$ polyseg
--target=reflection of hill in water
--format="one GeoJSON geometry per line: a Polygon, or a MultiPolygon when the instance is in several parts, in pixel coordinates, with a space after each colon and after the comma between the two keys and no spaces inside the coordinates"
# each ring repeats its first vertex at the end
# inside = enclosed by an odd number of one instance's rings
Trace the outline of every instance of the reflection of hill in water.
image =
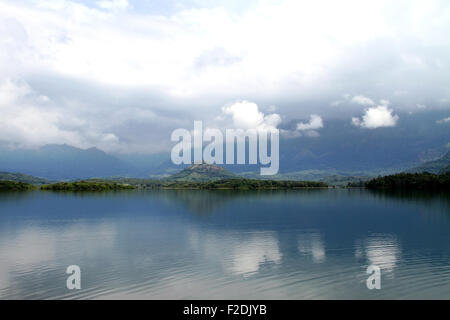
{"type": "Polygon", "coordinates": [[[183,206],[187,208],[195,214],[200,215],[209,215],[213,213],[219,209],[225,206],[225,204],[233,200],[237,195],[228,194],[228,195],[221,192],[216,192],[204,190],[167,190],[160,193],[161,198],[173,204],[178,204],[183,206]]]}
{"type": "Polygon", "coordinates": [[[16,202],[22,199],[36,195],[36,192],[32,191],[33,190],[29,190],[27,191],[0,191],[0,201],[4,203],[11,202],[16,202]]]}
{"type": "Polygon", "coordinates": [[[450,215],[450,193],[443,191],[436,191],[410,190],[368,190],[369,193],[376,197],[380,199],[387,199],[394,200],[397,202],[414,204],[418,205],[422,204],[426,204],[427,208],[431,209],[433,207],[439,209],[438,211],[442,212],[446,215],[450,215]]]}
{"type": "Polygon", "coordinates": [[[447,191],[435,191],[413,190],[404,190],[400,189],[396,190],[377,190],[367,189],[372,195],[380,197],[391,198],[407,202],[415,201],[422,202],[427,202],[432,201],[439,200],[447,202],[450,202],[450,193],[447,191]]]}
{"type": "Polygon", "coordinates": [[[163,199],[168,202],[175,203],[187,208],[194,214],[203,216],[212,214],[218,210],[226,206],[226,204],[231,202],[237,199],[250,196],[248,192],[213,191],[205,190],[166,190],[159,193],[157,198],[163,199]]]}
{"type": "Polygon", "coordinates": [[[314,189],[309,190],[255,190],[251,191],[235,190],[174,190],[152,191],[152,194],[159,199],[169,202],[172,204],[177,203],[188,209],[194,214],[204,216],[213,214],[232,202],[244,199],[247,201],[257,201],[271,197],[283,196],[287,194],[291,194],[318,193],[322,192],[325,190],[314,189]]]}
{"type": "MultiPolygon", "coordinates": [[[[307,201],[311,201],[318,197],[322,197],[323,193],[330,192],[330,190],[309,189],[311,190],[267,190],[247,191],[225,190],[169,190],[159,191],[153,194],[159,199],[176,205],[180,205],[196,215],[204,216],[211,215],[236,201],[258,202],[272,198],[288,196],[307,201]]],[[[403,202],[432,205],[435,203],[442,206],[442,202],[446,203],[450,208],[450,193],[446,192],[408,191],[402,190],[392,191],[374,190],[361,190],[361,195],[369,193],[376,197],[403,202]]],[[[339,196],[338,192],[335,196],[339,196]]]]}

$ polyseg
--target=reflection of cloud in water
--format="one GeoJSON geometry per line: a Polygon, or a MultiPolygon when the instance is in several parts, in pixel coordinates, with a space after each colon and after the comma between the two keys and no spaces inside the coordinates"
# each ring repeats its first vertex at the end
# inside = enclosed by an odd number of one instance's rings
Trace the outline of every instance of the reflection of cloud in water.
{"type": "Polygon", "coordinates": [[[264,263],[271,263],[280,264],[282,256],[280,252],[277,238],[275,233],[262,231],[257,233],[243,234],[231,232],[218,232],[217,230],[213,232],[201,233],[196,230],[191,230],[189,240],[191,247],[196,251],[200,251],[203,256],[210,261],[221,261],[222,267],[227,271],[239,275],[246,275],[257,272],[264,263]]]}
{"type": "Polygon", "coordinates": [[[73,256],[95,257],[101,252],[108,248],[113,248],[116,235],[114,227],[109,224],[90,225],[78,223],[65,228],[52,229],[37,227],[30,227],[22,229],[19,233],[0,238],[0,289],[4,290],[6,295],[23,298],[34,293],[30,288],[41,284],[48,280],[40,273],[52,271],[59,263],[64,266],[52,273],[65,275],[65,267],[71,264],[78,264],[82,261],[73,261],[73,256]]]}
{"type": "Polygon", "coordinates": [[[279,263],[281,260],[281,254],[279,250],[277,239],[271,233],[265,233],[261,235],[254,235],[249,239],[243,241],[235,246],[232,252],[232,264],[230,269],[233,273],[240,274],[246,274],[256,272],[259,270],[260,264],[267,262],[279,263]]]}
{"type": "Polygon", "coordinates": [[[371,236],[365,240],[363,245],[357,244],[355,248],[355,256],[358,258],[362,257],[365,253],[367,259],[370,265],[374,265],[378,266],[383,270],[389,272],[393,272],[397,264],[400,259],[401,251],[397,240],[394,236],[390,235],[377,234],[371,236]]]}
{"type": "Polygon", "coordinates": [[[14,261],[15,264],[20,265],[32,265],[53,258],[55,253],[56,235],[51,233],[44,234],[37,229],[29,228],[22,231],[15,238],[4,241],[1,241],[0,248],[0,256],[2,261],[14,261]]]}
{"type": "Polygon", "coordinates": [[[44,262],[53,259],[55,255],[55,247],[57,239],[56,240],[55,234],[43,234],[37,229],[27,228],[15,237],[11,239],[3,239],[0,242],[0,289],[9,286],[10,280],[10,272],[22,270],[33,270],[34,267],[39,267],[44,262]]]}
{"type": "Polygon", "coordinates": [[[320,263],[325,261],[326,257],[325,247],[320,234],[316,232],[309,233],[304,233],[298,236],[298,250],[303,254],[307,255],[311,255],[314,262],[320,263]]]}
{"type": "Polygon", "coordinates": [[[113,249],[117,233],[116,227],[112,224],[102,222],[98,224],[90,224],[78,223],[71,226],[64,230],[62,234],[58,234],[59,242],[64,241],[66,250],[74,248],[72,252],[82,251],[85,257],[95,257],[101,252],[113,249]]]}

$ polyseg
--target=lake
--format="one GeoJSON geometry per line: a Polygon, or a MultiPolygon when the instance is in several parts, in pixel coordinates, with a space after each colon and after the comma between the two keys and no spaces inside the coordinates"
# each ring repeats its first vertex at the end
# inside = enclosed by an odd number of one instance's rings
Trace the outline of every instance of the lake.
{"type": "Polygon", "coordinates": [[[326,189],[319,190],[256,192],[175,190],[113,192],[109,193],[60,193],[44,192],[0,193],[0,299],[314,299],[450,299],[450,194],[410,194],[373,192],[360,189],[326,189]],[[66,267],[77,264],[81,270],[81,290],[66,289],[66,267]],[[381,271],[381,290],[369,290],[366,285],[368,265],[377,265],[381,271]]]}

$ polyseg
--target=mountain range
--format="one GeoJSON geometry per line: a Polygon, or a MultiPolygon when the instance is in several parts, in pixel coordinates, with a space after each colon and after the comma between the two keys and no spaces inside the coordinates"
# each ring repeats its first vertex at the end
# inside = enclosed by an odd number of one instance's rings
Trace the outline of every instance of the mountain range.
{"type": "MultiPolygon", "coordinates": [[[[63,180],[112,177],[165,178],[175,173],[174,179],[183,178],[194,181],[201,181],[203,177],[209,175],[207,171],[200,173],[185,166],[177,166],[171,163],[169,154],[145,155],[136,156],[129,155],[130,161],[125,154],[119,156],[108,154],[96,148],[81,149],[65,145],[48,145],[36,150],[1,150],[0,157],[0,178],[16,172],[22,174],[8,180],[37,183],[32,176],[41,178],[42,183],[48,180],[63,180]]],[[[283,168],[277,176],[268,178],[296,180],[318,180],[331,176],[341,177],[352,176],[366,176],[406,171],[411,172],[421,172],[440,173],[446,167],[450,165],[450,151],[441,157],[426,162],[412,161],[406,161],[398,165],[398,169],[387,167],[380,171],[381,163],[365,167],[361,167],[351,155],[347,155],[349,159],[347,166],[340,166],[337,160],[334,167],[324,164],[325,159],[328,163],[328,157],[302,156],[301,152],[289,158],[282,154],[279,158],[283,168]],[[312,159],[317,159],[316,168],[313,168],[312,159]]],[[[212,173],[229,177],[228,173],[218,172],[225,169],[234,173],[251,178],[260,178],[258,173],[259,167],[255,165],[223,165],[214,169],[210,168],[212,173]]]]}
{"type": "MultiPolygon", "coordinates": [[[[164,181],[171,182],[202,182],[240,178],[260,179],[257,173],[251,173],[237,174],[230,172],[224,168],[216,165],[203,163],[189,166],[174,174],[164,176],[164,181]]],[[[265,179],[278,180],[296,180],[323,181],[333,185],[345,185],[349,182],[358,182],[370,180],[370,176],[354,176],[331,173],[327,175],[325,171],[309,171],[286,174],[279,174],[275,176],[265,177],[265,179]]],[[[445,173],[450,172],[450,152],[448,152],[442,157],[435,160],[426,162],[416,167],[406,170],[407,173],[419,173],[423,172],[436,173],[445,173]]],[[[50,180],[34,176],[28,174],[5,172],[0,172],[0,181],[11,181],[36,185],[48,184],[62,179],[60,178],[50,180]]],[[[85,171],[75,176],[64,175],[63,180],[75,180],[99,177],[99,175],[91,175],[91,171],[85,171]],[[84,173],[85,177],[81,176],[84,173]]],[[[102,159],[108,159],[108,163],[117,164],[116,159],[98,150],[89,149],[84,152],[94,152],[102,155],[102,159]]],[[[107,172],[107,170],[112,170],[109,172],[116,172],[114,167],[107,168],[103,167],[102,172],[107,172]]],[[[113,178],[115,175],[118,179],[120,175],[109,174],[107,177],[113,178]]],[[[83,155],[85,161],[91,160],[87,155],[83,155]]],[[[75,154],[83,154],[83,150],[79,149],[75,154]]],[[[94,162],[91,164],[96,165],[101,166],[101,163],[94,162]]],[[[61,146],[61,148],[68,150],[68,146],[61,146]]],[[[124,175],[119,179],[127,180],[124,175]]],[[[91,170],[97,169],[92,165],[91,170]]],[[[122,169],[127,168],[124,163],[122,169]]],[[[52,161],[57,161],[54,157],[52,161]]],[[[61,165],[57,168],[62,169],[61,165]]],[[[52,149],[57,148],[54,145],[52,149]]],[[[131,165],[129,168],[134,169],[131,165]]],[[[73,174],[73,170],[69,171],[73,174]]]]}
{"type": "MultiPolygon", "coordinates": [[[[371,130],[354,127],[348,120],[324,120],[325,126],[317,131],[318,136],[308,137],[304,133],[299,136],[289,138],[280,136],[280,178],[315,180],[334,175],[338,179],[343,176],[369,176],[388,174],[410,170],[428,170],[434,172],[445,167],[440,165],[448,163],[448,153],[450,146],[450,135],[449,124],[438,124],[436,120],[448,116],[448,111],[402,115],[396,127],[388,127],[371,130]],[[435,163],[425,164],[429,161],[439,161],[435,163]],[[439,160],[445,153],[447,158],[439,160]]],[[[61,180],[114,177],[151,178],[165,178],[189,166],[188,165],[178,166],[171,163],[170,152],[154,154],[116,154],[108,153],[96,148],[82,149],[67,145],[53,145],[44,145],[38,149],[12,149],[0,146],[0,172],[17,172],[52,180],[61,180]]],[[[220,165],[225,169],[233,173],[253,177],[259,172],[259,165],[250,165],[220,165]]],[[[279,129],[290,130],[296,125],[294,120],[279,129]]]]}
{"type": "Polygon", "coordinates": [[[35,150],[26,150],[20,149],[12,150],[2,149],[0,156],[0,171],[9,172],[17,172],[53,180],[75,179],[79,179],[95,177],[104,177],[118,175],[127,175],[135,169],[128,163],[104,152],[96,148],[85,149],[85,150],[66,145],[47,145],[35,150]]]}

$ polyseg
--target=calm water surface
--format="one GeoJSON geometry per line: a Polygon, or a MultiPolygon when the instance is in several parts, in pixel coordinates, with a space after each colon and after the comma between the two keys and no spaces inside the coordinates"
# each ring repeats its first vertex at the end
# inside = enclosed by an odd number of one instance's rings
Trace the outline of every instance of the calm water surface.
{"type": "Polygon", "coordinates": [[[160,191],[89,194],[40,192],[14,193],[0,193],[0,299],[44,299],[67,298],[94,299],[118,298],[157,299],[375,299],[385,298],[404,299],[426,298],[450,299],[450,195],[372,193],[364,190],[326,190],[263,192],[181,191],[160,191]],[[70,265],[80,265],[82,290],[70,291],[66,288],[66,268],[70,265]],[[367,290],[366,285],[366,267],[377,264],[381,269],[381,290],[367,290]]]}

